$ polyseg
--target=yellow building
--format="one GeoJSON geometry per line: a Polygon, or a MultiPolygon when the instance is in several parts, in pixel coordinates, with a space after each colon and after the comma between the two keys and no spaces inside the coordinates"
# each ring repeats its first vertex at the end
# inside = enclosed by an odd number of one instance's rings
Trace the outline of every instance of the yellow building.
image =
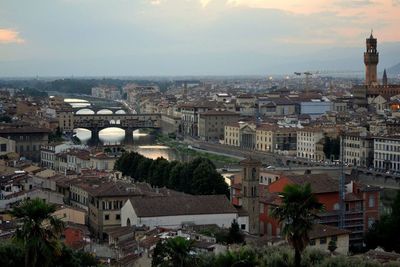
{"type": "Polygon", "coordinates": [[[74,128],[74,112],[71,106],[67,105],[64,105],[62,108],[56,111],[56,115],[58,120],[58,124],[61,131],[66,132],[72,132],[74,128]]]}
{"type": "Polygon", "coordinates": [[[56,217],[67,223],[73,223],[78,224],[85,225],[86,221],[86,218],[87,214],[85,210],[74,207],[66,206],[63,205],[58,207],[58,209],[52,215],[56,217]]]}
{"type": "Polygon", "coordinates": [[[296,128],[289,128],[279,127],[278,125],[265,123],[263,124],[257,124],[250,122],[240,122],[226,125],[225,128],[224,140],[226,145],[230,145],[252,150],[275,152],[295,153],[296,149],[296,128]]]}
{"type": "Polygon", "coordinates": [[[329,251],[329,246],[330,242],[334,243],[336,247],[335,252],[345,255],[347,255],[349,251],[349,237],[350,231],[331,226],[316,224],[313,228],[309,234],[310,244],[309,242],[310,247],[325,251],[329,251]]]}

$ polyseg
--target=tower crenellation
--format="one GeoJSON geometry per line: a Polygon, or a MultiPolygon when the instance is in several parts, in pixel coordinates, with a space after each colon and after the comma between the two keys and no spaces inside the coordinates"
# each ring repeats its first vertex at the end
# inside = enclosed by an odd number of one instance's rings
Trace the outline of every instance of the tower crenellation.
{"type": "Polygon", "coordinates": [[[364,52],[364,61],[366,69],[365,74],[366,75],[365,80],[365,85],[370,86],[374,86],[378,85],[377,72],[377,66],[379,62],[379,54],[377,51],[377,39],[373,37],[372,32],[371,33],[370,37],[366,39],[366,52],[364,52]]]}

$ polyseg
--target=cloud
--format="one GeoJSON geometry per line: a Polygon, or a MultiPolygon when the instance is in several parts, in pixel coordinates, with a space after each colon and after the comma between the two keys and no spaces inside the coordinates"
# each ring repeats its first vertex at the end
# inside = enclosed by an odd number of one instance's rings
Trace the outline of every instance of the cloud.
{"type": "Polygon", "coordinates": [[[345,0],[338,0],[334,2],[334,5],[340,6],[346,8],[357,8],[364,7],[368,6],[376,4],[374,3],[376,2],[369,0],[351,0],[353,1],[345,0]]]}
{"type": "Polygon", "coordinates": [[[0,43],[7,44],[11,43],[15,43],[20,44],[26,42],[19,36],[19,32],[15,31],[10,29],[0,28],[0,43]]]}

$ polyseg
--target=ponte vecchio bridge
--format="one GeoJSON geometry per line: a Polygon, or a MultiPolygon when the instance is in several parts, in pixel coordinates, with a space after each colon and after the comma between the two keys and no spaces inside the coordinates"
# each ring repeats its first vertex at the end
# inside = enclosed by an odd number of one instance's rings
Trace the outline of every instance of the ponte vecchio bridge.
{"type": "Polygon", "coordinates": [[[142,128],[150,128],[159,129],[161,125],[161,114],[94,114],[88,115],[74,114],[74,128],[84,128],[92,131],[92,140],[98,140],[99,136],[99,132],[104,129],[110,127],[117,127],[125,130],[125,136],[126,140],[131,139],[133,131],[142,128]]]}

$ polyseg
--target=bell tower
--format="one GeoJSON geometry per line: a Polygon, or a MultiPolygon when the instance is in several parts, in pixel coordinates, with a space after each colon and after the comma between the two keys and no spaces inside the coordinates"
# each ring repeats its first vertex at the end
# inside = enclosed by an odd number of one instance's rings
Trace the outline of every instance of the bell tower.
{"type": "Polygon", "coordinates": [[[377,51],[377,39],[373,37],[372,30],[371,33],[370,37],[366,39],[366,52],[364,52],[364,62],[366,67],[365,76],[365,85],[369,86],[374,85],[378,85],[377,74],[377,67],[379,60],[379,54],[377,51]]]}
{"type": "Polygon", "coordinates": [[[260,223],[259,218],[260,214],[259,193],[259,182],[261,162],[251,158],[241,160],[240,164],[242,167],[243,172],[242,189],[242,205],[244,209],[248,212],[249,216],[249,234],[256,235],[260,235],[260,223]]]}

